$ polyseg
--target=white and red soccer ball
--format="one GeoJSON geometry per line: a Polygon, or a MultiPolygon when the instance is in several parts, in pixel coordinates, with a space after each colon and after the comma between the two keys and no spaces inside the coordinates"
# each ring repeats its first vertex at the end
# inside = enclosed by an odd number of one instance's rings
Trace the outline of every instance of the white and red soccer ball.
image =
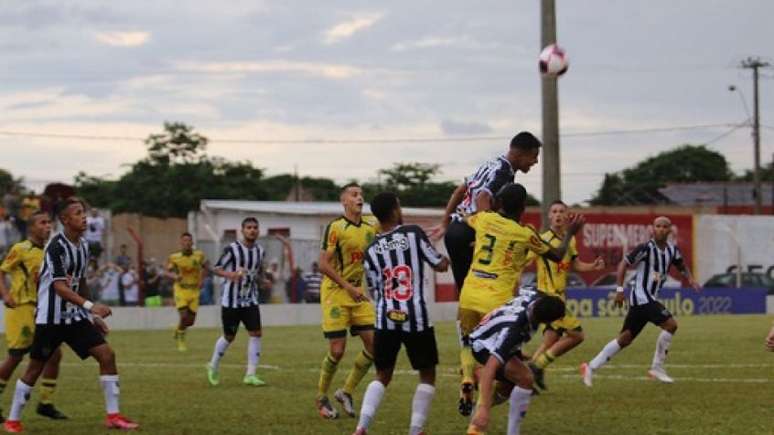
{"type": "Polygon", "coordinates": [[[567,55],[564,49],[563,49],[556,44],[551,44],[543,49],[539,56],[539,67],[541,74],[549,76],[560,76],[567,71],[569,64],[567,55]]]}

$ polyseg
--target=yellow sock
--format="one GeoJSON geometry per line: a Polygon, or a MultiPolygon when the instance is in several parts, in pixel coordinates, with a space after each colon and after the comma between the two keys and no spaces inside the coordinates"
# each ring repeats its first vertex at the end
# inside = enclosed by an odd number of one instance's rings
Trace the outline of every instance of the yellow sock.
{"type": "Polygon", "coordinates": [[[463,346],[460,352],[460,357],[462,372],[462,383],[474,383],[474,370],[475,372],[476,361],[472,353],[471,348],[467,346],[463,346]]]}
{"type": "Polygon", "coordinates": [[[57,381],[56,379],[49,379],[43,378],[41,382],[40,393],[40,404],[49,404],[53,403],[52,397],[55,392],[57,381]]]}
{"type": "Polygon", "coordinates": [[[343,390],[348,394],[352,395],[355,389],[364,376],[366,375],[373,363],[373,356],[369,354],[366,350],[363,350],[355,359],[353,368],[348,375],[343,390]]]}
{"type": "Polygon", "coordinates": [[[535,366],[541,369],[544,369],[553,362],[554,362],[556,358],[553,353],[549,350],[539,354],[535,360],[535,366]]]}
{"type": "Polygon", "coordinates": [[[320,376],[318,384],[318,396],[326,396],[328,392],[329,388],[337,369],[338,364],[329,353],[328,353],[322,362],[321,367],[320,376]]]}

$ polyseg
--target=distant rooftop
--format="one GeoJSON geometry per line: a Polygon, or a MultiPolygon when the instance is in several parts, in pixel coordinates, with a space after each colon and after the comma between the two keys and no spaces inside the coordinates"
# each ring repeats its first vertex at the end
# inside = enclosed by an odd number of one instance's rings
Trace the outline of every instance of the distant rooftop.
{"type": "MultiPolygon", "coordinates": [[[[310,215],[333,216],[339,215],[343,213],[342,205],[337,202],[298,202],[264,201],[220,200],[201,200],[201,208],[216,211],[231,211],[261,213],[267,213],[283,215],[310,215]]],[[[403,214],[407,216],[422,217],[439,217],[443,216],[444,210],[439,209],[402,207],[403,214]]],[[[363,208],[364,213],[370,213],[370,207],[367,202],[363,208]]]]}
{"type": "MultiPolygon", "coordinates": [[[[753,191],[754,184],[750,182],[704,182],[700,183],[672,183],[658,190],[672,203],[685,206],[699,205],[716,206],[753,206],[755,202],[753,191]]],[[[762,189],[763,204],[770,204],[774,202],[771,182],[762,182],[762,189]]]]}

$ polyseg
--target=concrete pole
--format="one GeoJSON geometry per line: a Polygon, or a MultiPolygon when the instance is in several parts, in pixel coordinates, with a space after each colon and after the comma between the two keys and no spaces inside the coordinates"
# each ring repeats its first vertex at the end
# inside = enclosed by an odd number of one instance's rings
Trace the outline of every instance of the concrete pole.
{"type": "MultiPolygon", "coordinates": [[[[548,228],[548,211],[550,203],[561,198],[560,160],[559,145],[559,123],[557,78],[545,75],[541,77],[542,83],[542,130],[543,142],[542,163],[543,167],[542,182],[542,224],[544,228],[548,228]]],[[[555,0],[541,0],[541,49],[556,42],[556,19],[555,0]]]]}

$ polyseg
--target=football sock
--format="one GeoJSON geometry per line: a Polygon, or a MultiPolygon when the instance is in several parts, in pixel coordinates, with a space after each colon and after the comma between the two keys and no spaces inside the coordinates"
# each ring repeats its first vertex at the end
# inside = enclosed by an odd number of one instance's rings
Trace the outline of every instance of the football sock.
{"type": "Polygon", "coordinates": [[[230,342],[226,340],[222,335],[216,342],[214,348],[210,363],[211,368],[214,370],[218,370],[220,361],[229,347],[230,342]]]}
{"type": "Polygon", "coordinates": [[[257,337],[249,336],[247,355],[248,361],[247,370],[246,375],[255,375],[257,367],[258,366],[261,352],[261,337],[257,337]]]}
{"type": "Polygon", "coordinates": [[[323,396],[327,395],[330,385],[335,374],[338,366],[338,362],[334,360],[330,353],[326,355],[326,356],[322,362],[320,376],[318,384],[318,396],[323,396]]]}
{"type": "Polygon", "coordinates": [[[22,411],[27,401],[29,400],[32,386],[28,385],[20,379],[16,383],[16,387],[13,400],[8,419],[14,421],[20,421],[22,411]]]}
{"type": "Polygon", "coordinates": [[[546,351],[537,356],[534,362],[535,366],[540,369],[544,369],[553,362],[555,361],[556,357],[550,350],[546,350],[546,351]]]}
{"type": "Polygon", "coordinates": [[[102,386],[105,398],[106,412],[108,414],[115,414],[119,413],[119,375],[100,375],[100,382],[102,386]]]}
{"type": "Polygon", "coordinates": [[[353,368],[349,373],[345,382],[343,389],[345,393],[352,395],[355,389],[364,376],[365,376],[373,363],[373,357],[365,349],[360,352],[355,359],[353,368]]]}
{"type": "Polygon", "coordinates": [[[589,365],[592,370],[596,370],[602,366],[622,349],[618,343],[617,339],[614,339],[606,345],[594,359],[590,361],[589,365]]]}
{"type": "Polygon", "coordinates": [[[55,393],[57,381],[56,379],[49,379],[43,378],[41,381],[40,394],[41,392],[40,403],[43,404],[52,404],[53,402],[52,397],[55,393]]]}
{"type": "Polygon", "coordinates": [[[520,424],[525,415],[532,395],[532,391],[518,386],[515,386],[511,392],[510,399],[508,425],[508,435],[519,435],[520,428],[520,424]]]}
{"type": "Polygon", "coordinates": [[[463,346],[460,352],[460,357],[462,372],[462,383],[474,383],[474,374],[476,363],[476,361],[472,353],[472,349],[468,346],[463,346]]]}
{"type": "Polygon", "coordinates": [[[361,406],[361,410],[358,424],[358,428],[362,428],[367,429],[369,426],[377,410],[384,395],[385,387],[381,382],[375,380],[370,383],[363,398],[363,402],[361,406]]]}
{"type": "Polygon", "coordinates": [[[421,383],[417,386],[412,403],[412,410],[409,434],[412,435],[417,435],[422,432],[428,416],[435,391],[435,387],[429,384],[421,383]]]}
{"type": "Polygon", "coordinates": [[[672,341],[673,335],[667,331],[662,330],[657,340],[656,347],[654,354],[652,365],[652,368],[663,368],[663,365],[667,356],[668,351],[672,341]]]}

